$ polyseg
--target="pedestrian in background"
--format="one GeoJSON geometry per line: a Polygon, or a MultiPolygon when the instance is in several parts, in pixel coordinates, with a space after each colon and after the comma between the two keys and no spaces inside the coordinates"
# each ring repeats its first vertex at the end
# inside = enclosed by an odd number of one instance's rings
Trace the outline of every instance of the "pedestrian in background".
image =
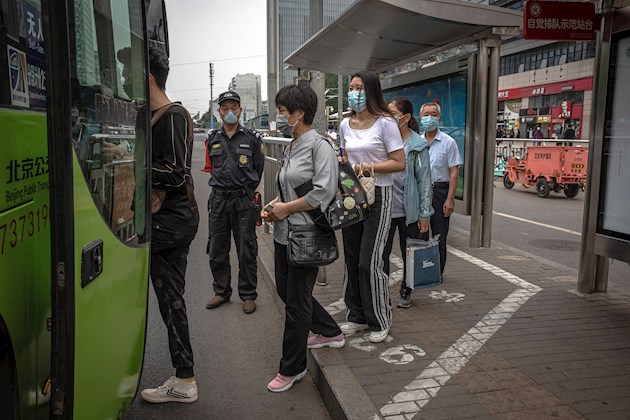
{"type": "Polygon", "coordinates": [[[151,49],[149,53],[150,69],[149,81],[150,107],[152,114],[152,155],[151,178],[155,198],[152,202],[153,211],[152,224],[150,273],[162,318],[167,328],[170,354],[175,374],[157,388],[141,390],[143,400],[153,403],[174,402],[194,402],[199,397],[193,369],[194,363],[184,297],[185,277],[189,247],[197,232],[199,219],[191,172],[191,160],[193,147],[192,120],[187,110],[178,103],[172,103],[165,93],[165,85],[169,71],[168,58],[158,50],[151,49]]]}
{"type": "Polygon", "coordinates": [[[342,152],[358,173],[362,164],[369,168],[373,165],[376,179],[375,200],[370,206],[367,216],[363,221],[342,229],[346,272],[344,280],[344,298],[347,308],[347,322],[341,324],[341,329],[346,335],[370,328],[369,340],[373,342],[381,342],[385,340],[391,326],[392,317],[387,274],[383,270],[383,252],[391,222],[393,174],[406,168],[402,139],[396,122],[383,99],[379,78],[372,74],[361,70],[352,76],[348,96],[349,103],[352,110],[351,116],[341,121],[340,128],[342,152]]]}
{"type": "Polygon", "coordinates": [[[255,132],[241,125],[238,121],[242,111],[239,95],[233,91],[225,91],[219,97],[219,110],[222,121],[222,127],[209,135],[208,144],[212,167],[210,182],[211,192],[208,202],[209,219],[209,233],[208,250],[210,265],[213,277],[213,287],[215,294],[205,306],[209,309],[214,309],[229,301],[232,293],[230,260],[231,234],[233,235],[239,263],[238,288],[239,297],[243,302],[242,310],[248,315],[256,310],[257,286],[257,256],[258,248],[255,229],[258,213],[253,204],[254,193],[261,180],[264,163],[264,156],[262,152],[262,137],[255,132]]]}
{"type": "Polygon", "coordinates": [[[338,325],[312,295],[318,271],[318,267],[301,267],[292,265],[287,261],[288,221],[293,225],[314,224],[308,212],[319,207],[323,212],[336,194],[337,188],[339,165],[332,145],[311,127],[317,107],[317,96],[311,87],[289,85],[279,90],[275,99],[277,110],[277,128],[284,134],[292,137],[291,144],[285,151],[282,165],[278,175],[278,185],[282,194],[268,204],[261,213],[264,220],[274,223],[274,251],[276,287],[279,296],[285,304],[285,325],[279,373],[267,386],[272,393],[286,391],[306,374],[306,348],[334,347],[339,348],[345,344],[344,337],[338,325]],[[312,183],[312,189],[300,198],[294,189],[308,182],[312,183]],[[317,335],[308,338],[309,328],[317,335]]]}
{"type": "Polygon", "coordinates": [[[403,277],[397,306],[403,308],[411,307],[411,289],[406,284],[406,248],[407,238],[420,239],[428,239],[430,220],[433,214],[432,201],[433,196],[428,142],[420,136],[418,123],[413,116],[413,105],[408,99],[401,97],[396,97],[388,104],[388,108],[397,121],[403,142],[406,159],[406,170],[393,174],[394,181],[393,188],[392,220],[383,256],[385,274],[389,275],[389,259],[396,230],[398,230],[400,248],[403,261],[403,277]]]}
{"type": "Polygon", "coordinates": [[[433,189],[433,195],[432,206],[435,211],[431,219],[431,231],[434,236],[439,235],[440,270],[443,274],[446,260],[446,245],[451,215],[454,209],[454,200],[458,184],[459,168],[463,163],[456,142],[453,138],[439,130],[439,124],[441,117],[441,107],[436,101],[423,104],[420,110],[420,121],[424,132],[421,136],[429,143],[429,151],[433,189]]]}

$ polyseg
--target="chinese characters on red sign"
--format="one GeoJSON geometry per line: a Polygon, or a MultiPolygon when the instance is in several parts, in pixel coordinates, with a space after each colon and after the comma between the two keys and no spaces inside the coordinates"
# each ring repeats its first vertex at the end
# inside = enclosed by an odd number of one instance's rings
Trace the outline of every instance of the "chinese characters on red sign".
{"type": "Polygon", "coordinates": [[[594,40],[594,30],[598,27],[595,12],[595,4],[588,2],[570,2],[527,0],[524,6],[524,15],[523,38],[528,39],[581,41],[594,40]]]}

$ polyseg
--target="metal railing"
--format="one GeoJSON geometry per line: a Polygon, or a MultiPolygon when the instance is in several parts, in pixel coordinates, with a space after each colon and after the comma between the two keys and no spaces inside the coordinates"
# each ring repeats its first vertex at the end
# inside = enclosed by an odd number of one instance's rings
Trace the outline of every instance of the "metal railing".
{"type": "MultiPolygon", "coordinates": [[[[285,149],[290,143],[292,139],[275,137],[264,137],[263,139],[265,160],[263,175],[263,203],[267,203],[278,196],[278,189],[276,181],[276,177],[281,165],[285,149]]],[[[269,226],[266,222],[264,225],[264,232],[269,234],[269,226]]]]}

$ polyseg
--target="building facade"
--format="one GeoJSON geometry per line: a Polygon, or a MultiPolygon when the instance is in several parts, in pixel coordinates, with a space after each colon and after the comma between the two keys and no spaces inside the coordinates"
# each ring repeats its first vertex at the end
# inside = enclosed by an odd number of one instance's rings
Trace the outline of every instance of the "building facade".
{"type": "Polygon", "coordinates": [[[261,114],[262,105],[261,90],[261,76],[250,73],[238,74],[232,78],[229,87],[229,89],[237,92],[241,99],[241,106],[243,110],[241,116],[241,122],[245,123],[249,120],[261,114]]]}
{"type": "MultiPolygon", "coordinates": [[[[298,75],[297,70],[285,68],[284,59],[310,38],[309,9],[310,0],[279,0],[278,6],[279,14],[278,18],[279,32],[279,42],[278,87],[294,84],[298,75]]],[[[323,0],[323,26],[325,26],[334,20],[348,7],[356,0],[323,0]]]]}
{"type": "MultiPolygon", "coordinates": [[[[541,129],[544,139],[588,139],[590,128],[595,52],[595,42],[556,42],[524,40],[521,36],[503,42],[501,53],[498,98],[497,134],[506,137],[532,138],[537,128],[541,129]]],[[[519,10],[523,9],[524,0],[489,0],[490,5],[519,10]]]]}

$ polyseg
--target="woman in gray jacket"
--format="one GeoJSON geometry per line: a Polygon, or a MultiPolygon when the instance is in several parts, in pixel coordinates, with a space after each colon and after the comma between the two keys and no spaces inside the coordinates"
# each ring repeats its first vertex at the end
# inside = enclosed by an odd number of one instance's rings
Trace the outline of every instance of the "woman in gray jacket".
{"type": "Polygon", "coordinates": [[[392,220],[388,238],[384,251],[384,271],[389,275],[389,257],[391,252],[396,229],[398,229],[400,247],[404,265],[398,307],[407,308],[411,305],[411,289],[406,286],[406,246],[407,238],[427,239],[431,216],[433,215],[432,200],[433,195],[430,168],[429,147],[427,141],[420,136],[418,123],[413,116],[413,106],[410,101],[402,97],[396,97],[388,104],[388,108],[397,120],[403,141],[406,158],[406,170],[394,174],[394,184],[392,214],[392,220]]]}
{"type": "Polygon", "coordinates": [[[264,208],[260,215],[266,222],[274,221],[275,271],[277,293],[285,304],[285,327],[279,373],[267,386],[272,393],[286,391],[306,374],[307,348],[342,347],[345,343],[344,337],[338,325],[312,295],[318,268],[292,266],[287,262],[288,220],[294,225],[314,224],[308,211],[317,208],[324,211],[337,192],[339,164],[332,145],[311,127],[317,107],[316,93],[309,87],[290,85],[280,89],[275,99],[277,108],[276,129],[293,138],[286,150],[278,176],[278,182],[281,194],[264,208]],[[313,189],[299,198],[294,189],[310,181],[313,189]],[[316,334],[309,338],[309,328],[316,334]]]}

